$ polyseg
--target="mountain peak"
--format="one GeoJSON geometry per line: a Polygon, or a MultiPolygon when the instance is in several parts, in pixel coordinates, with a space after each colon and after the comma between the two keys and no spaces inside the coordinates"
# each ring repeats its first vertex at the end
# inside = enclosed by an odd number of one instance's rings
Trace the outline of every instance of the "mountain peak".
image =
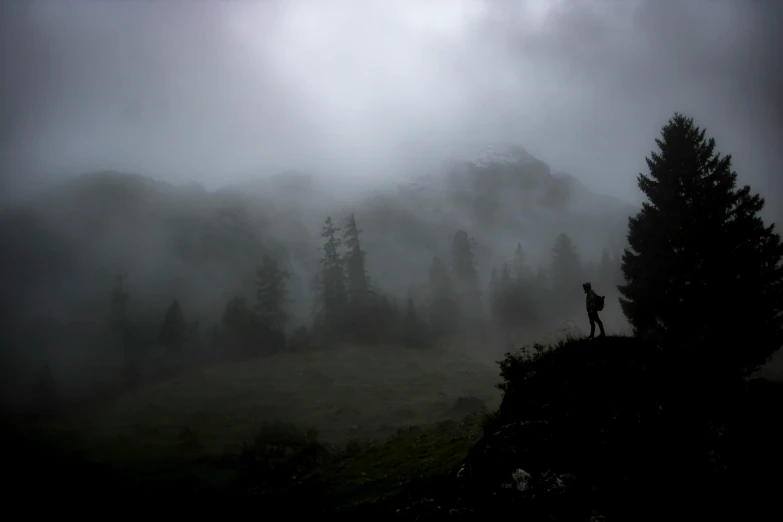
{"type": "Polygon", "coordinates": [[[486,166],[491,164],[524,163],[539,161],[523,147],[521,145],[504,142],[497,142],[484,145],[471,157],[466,160],[478,166],[486,166]]]}

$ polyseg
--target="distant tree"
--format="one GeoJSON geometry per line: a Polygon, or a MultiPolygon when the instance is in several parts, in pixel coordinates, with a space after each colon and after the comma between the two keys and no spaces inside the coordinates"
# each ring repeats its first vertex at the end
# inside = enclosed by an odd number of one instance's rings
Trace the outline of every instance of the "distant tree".
{"type": "Polygon", "coordinates": [[[507,297],[510,291],[512,285],[512,281],[510,273],[510,269],[506,261],[501,268],[500,276],[498,277],[494,268],[492,273],[495,280],[493,287],[493,292],[490,309],[493,320],[500,326],[503,327],[505,323],[504,318],[504,314],[506,313],[507,297]]]}
{"type": "Polygon", "coordinates": [[[364,305],[369,301],[370,293],[370,283],[366,267],[366,253],[362,250],[359,236],[362,231],[357,226],[353,212],[346,221],[343,238],[347,251],[344,257],[344,262],[346,271],[347,285],[347,294],[350,302],[359,305],[364,305]]]}
{"type": "Polygon", "coordinates": [[[499,293],[493,311],[493,317],[498,325],[508,332],[530,322],[533,316],[532,311],[531,286],[526,279],[513,275],[508,263],[504,263],[499,280],[499,293]]]}
{"type": "Polygon", "coordinates": [[[573,293],[578,296],[584,279],[584,270],[580,258],[570,237],[566,233],[562,233],[557,236],[552,252],[552,267],[551,271],[554,291],[560,296],[573,293]]]}
{"type": "Polygon", "coordinates": [[[268,256],[264,256],[262,264],[256,274],[256,313],[261,324],[272,331],[283,331],[289,319],[287,308],[287,292],[286,283],[290,278],[290,273],[278,267],[278,263],[268,256]]]}
{"type": "Polygon", "coordinates": [[[731,156],[715,153],[715,139],[705,137],[706,131],[694,125],[692,119],[677,113],[662,127],[660,138],[655,140],[659,149],[647,157],[648,175],[639,174],[638,186],[647,197],[640,212],[629,219],[628,246],[621,259],[625,284],[620,286],[622,310],[638,335],[650,335],[665,342],[663,346],[679,348],[679,357],[691,355],[703,374],[708,368],[719,374],[752,371],[783,345],[783,247],[773,225],[766,226],[758,215],[765,202],[759,195],[752,195],[748,186],[737,188],[737,176],[731,167],[731,156]]]}
{"type": "Polygon", "coordinates": [[[222,318],[222,341],[229,354],[235,356],[249,356],[261,354],[262,349],[261,326],[255,311],[242,296],[237,296],[227,302],[222,318]]]}
{"type": "Polygon", "coordinates": [[[598,279],[602,282],[609,283],[612,279],[614,266],[610,258],[608,250],[604,249],[601,256],[598,267],[598,279]]]}
{"type": "Polygon", "coordinates": [[[287,291],[286,284],[290,277],[289,272],[278,267],[277,262],[265,255],[261,267],[257,270],[256,279],[256,316],[259,323],[260,333],[263,337],[264,351],[269,352],[274,352],[284,349],[286,344],[284,330],[289,318],[287,310],[287,291]]]}
{"type": "Polygon", "coordinates": [[[320,271],[313,283],[314,297],[313,315],[315,321],[330,329],[338,330],[342,327],[348,300],[343,262],[340,252],[341,241],[336,234],[341,230],[333,225],[331,217],[327,217],[321,232],[321,236],[324,240],[320,271]]]}
{"type": "Polygon", "coordinates": [[[513,277],[516,279],[522,279],[525,277],[527,268],[527,262],[526,255],[523,249],[522,250],[521,242],[518,242],[514,255],[512,265],[513,277]]]}
{"type": "Polygon", "coordinates": [[[312,347],[312,335],[310,330],[306,326],[302,325],[295,329],[288,340],[288,349],[293,352],[304,352],[309,351],[312,347]]]}
{"type": "Polygon", "coordinates": [[[497,270],[493,267],[491,271],[489,280],[488,285],[488,290],[487,294],[488,298],[488,305],[491,313],[494,315],[494,311],[501,291],[500,282],[497,274],[497,270]]]}
{"type": "Polygon", "coordinates": [[[511,274],[511,270],[508,263],[504,263],[501,270],[500,280],[499,280],[501,288],[506,288],[510,287],[513,281],[513,278],[511,274]]]}
{"type": "Polygon", "coordinates": [[[365,341],[372,342],[382,341],[387,342],[397,342],[401,339],[402,321],[402,316],[400,308],[395,298],[392,296],[380,293],[373,296],[372,305],[373,314],[372,317],[372,323],[374,330],[371,335],[364,338],[365,341]]]}
{"type": "Polygon", "coordinates": [[[548,289],[551,287],[551,283],[550,278],[546,270],[540,267],[536,272],[535,280],[535,284],[536,288],[540,291],[548,289]]]}
{"type": "Polygon", "coordinates": [[[403,340],[408,346],[417,347],[423,347],[426,342],[426,336],[425,325],[420,319],[416,311],[413,299],[409,296],[407,303],[405,314],[403,321],[403,340]]]}
{"type": "Polygon", "coordinates": [[[582,271],[583,277],[586,281],[595,281],[599,274],[598,270],[595,264],[592,260],[588,260],[582,267],[582,271]]]}
{"type": "Polygon", "coordinates": [[[362,230],[358,229],[354,214],[351,214],[346,221],[343,237],[344,244],[347,250],[343,258],[346,280],[346,291],[348,308],[346,312],[345,325],[348,332],[361,341],[368,342],[377,337],[376,323],[382,319],[377,315],[383,313],[382,307],[374,298],[366,266],[366,253],[361,247],[360,235],[362,230]]]}
{"type": "Polygon", "coordinates": [[[183,346],[186,340],[187,326],[179,304],[176,298],[166,312],[163,323],[159,332],[158,340],[161,345],[171,350],[176,351],[180,350],[183,346]]]}
{"type": "Polygon", "coordinates": [[[622,283],[622,273],[620,267],[619,261],[616,257],[610,256],[608,250],[604,249],[597,269],[596,279],[602,287],[606,289],[607,294],[612,293],[615,288],[622,283]]]}
{"type": "Polygon", "coordinates": [[[472,315],[477,315],[480,309],[481,297],[478,268],[474,253],[475,241],[464,230],[460,230],[455,233],[452,243],[452,266],[455,286],[462,309],[472,315]]]}
{"type": "Polygon", "coordinates": [[[438,335],[452,333],[459,327],[462,315],[459,303],[448,268],[438,257],[434,257],[429,273],[430,303],[430,321],[433,332],[438,335]]]}

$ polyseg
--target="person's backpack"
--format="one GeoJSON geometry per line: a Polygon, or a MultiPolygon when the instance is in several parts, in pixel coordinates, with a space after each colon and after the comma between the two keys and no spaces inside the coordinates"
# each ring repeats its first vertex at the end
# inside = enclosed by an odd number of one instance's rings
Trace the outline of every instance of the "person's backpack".
{"type": "Polygon", "coordinates": [[[605,297],[606,296],[598,296],[597,303],[597,309],[598,311],[602,311],[604,307],[605,297]]]}

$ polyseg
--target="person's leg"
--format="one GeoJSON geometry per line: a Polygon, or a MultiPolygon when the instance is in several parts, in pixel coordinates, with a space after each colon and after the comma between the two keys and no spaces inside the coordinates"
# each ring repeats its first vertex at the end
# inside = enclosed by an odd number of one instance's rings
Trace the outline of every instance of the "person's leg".
{"type": "Polygon", "coordinates": [[[604,328],[602,322],[599,317],[597,312],[596,311],[594,321],[598,324],[600,331],[600,336],[605,336],[605,333],[604,328]]]}
{"type": "Polygon", "coordinates": [[[594,337],[595,327],[595,313],[590,312],[588,315],[591,329],[590,336],[588,337],[592,338],[594,337]]]}

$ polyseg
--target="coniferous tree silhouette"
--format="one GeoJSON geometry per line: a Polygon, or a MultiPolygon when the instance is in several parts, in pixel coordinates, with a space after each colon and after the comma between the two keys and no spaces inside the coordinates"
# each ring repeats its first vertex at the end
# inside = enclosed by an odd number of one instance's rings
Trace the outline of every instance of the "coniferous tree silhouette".
{"type": "Polygon", "coordinates": [[[621,267],[626,283],[619,286],[621,308],[637,334],[650,336],[681,350],[681,354],[718,372],[739,373],[755,369],[783,344],[783,247],[772,225],[766,226],[758,214],[765,202],[760,196],[751,194],[750,187],[737,188],[737,176],[731,167],[731,156],[715,153],[715,139],[706,137],[706,131],[694,125],[693,119],[675,112],[655,141],[659,149],[647,157],[648,175],[639,174],[638,185],[648,198],[639,213],[629,219],[628,238],[630,247],[623,254],[621,267]]]}
{"type": "Polygon", "coordinates": [[[454,285],[463,311],[474,318],[480,315],[481,294],[478,269],[474,251],[476,243],[464,230],[460,230],[455,233],[452,243],[452,266],[454,277],[454,285]]]}
{"type": "Polygon", "coordinates": [[[290,276],[289,272],[278,267],[277,262],[265,255],[261,267],[257,270],[256,279],[256,314],[262,339],[265,345],[265,351],[270,352],[279,351],[285,347],[285,335],[284,330],[289,318],[287,307],[287,294],[286,283],[290,276]]]}
{"type": "Polygon", "coordinates": [[[557,236],[552,252],[552,275],[555,287],[570,291],[576,284],[577,290],[583,281],[583,270],[581,260],[571,239],[566,233],[562,233],[557,236]]]}
{"type": "Polygon", "coordinates": [[[342,259],[345,269],[345,281],[347,301],[346,322],[346,329],[360,340],[369,341],[373,337],[377,336],[376,323],[381,310],[373,300],[372,291],[366,265],[366,253],[361,246],[360,235],[362,231],[357,225],[353,212],[346,221],[344,228],[343,241],[347,250],[342,259]]]}
{"type": "Polygon", "coordinates": [[[265,255],[261,266],[256,272],[256,313],[261,325],[275,332],[283,330],[288,321],[288,313],[286,309],[287,299],[286,281],[290,278],[289,272],[278,267],[277,262],[265,255]]]}
{"type": "Polygon", "coordinates": [[[522,250],[521,242],[518,242],[514,255],[514,258],[512,264],[512,270],[514,279],[519,281],[525,278],[527,268],[527,257],[523,249],[522,250]]]}
{"type": "Polygon", "coordinates": [[[415,347],[422,347],[426,341],[424,325],[420,319],[416,311],[413,299],[409,297],[407,303],[405,314],[403,320],[403,340],[408,346],[415,347]]]}
{"type": "Polygon", "coordinates": [[[362,230],[358,229],[354,215],[352,213],[346,221],[343,240],[347,251],[343,259],[346,271],[346,284],[348,297],[351,303],[360,306],[366,306],[370,295],[370,283],[366,267],[366,252],[361,248],[360,235],[362,230]]]}
{"type": "Polygon", "coordinates": [[[166,312],[163,324],[159,333],[158,339],[160,344],[171,350],[175,351],[181,349],[185,341],[187,326],[177,299],[175,299],[166,312]]]}
{"type": "Polygon", "coordinates": [[[488,305],[491,316],[496,319],[496,309],[502,289],[500,286],[500,281],[498,277],[496,268],[493,267],[491,271],[488,286],[487,299],[488,297],[488,305]]]}
{"type": "Polygon", "coordinates": [[[442,335],[452,333],[457,329],[461,319],[462,313],[452,279],[447,267],[438,257],[434,257],[429,272],[430,308],[430,321],[433,334],[442,335]]]}
{"type": "Polygon", "coordinates": [[[331,330],[336,331],[342,328],[348,301],[344,269],[344,262],[340,254],[341,240],[337,235],[340,229],[333,225],[331,217],[327,217],[322,228],[321,236],[324,240],[321,267],[313,283],[314,298],[312,310],[315,322],[324,326],[331,330]]]}

